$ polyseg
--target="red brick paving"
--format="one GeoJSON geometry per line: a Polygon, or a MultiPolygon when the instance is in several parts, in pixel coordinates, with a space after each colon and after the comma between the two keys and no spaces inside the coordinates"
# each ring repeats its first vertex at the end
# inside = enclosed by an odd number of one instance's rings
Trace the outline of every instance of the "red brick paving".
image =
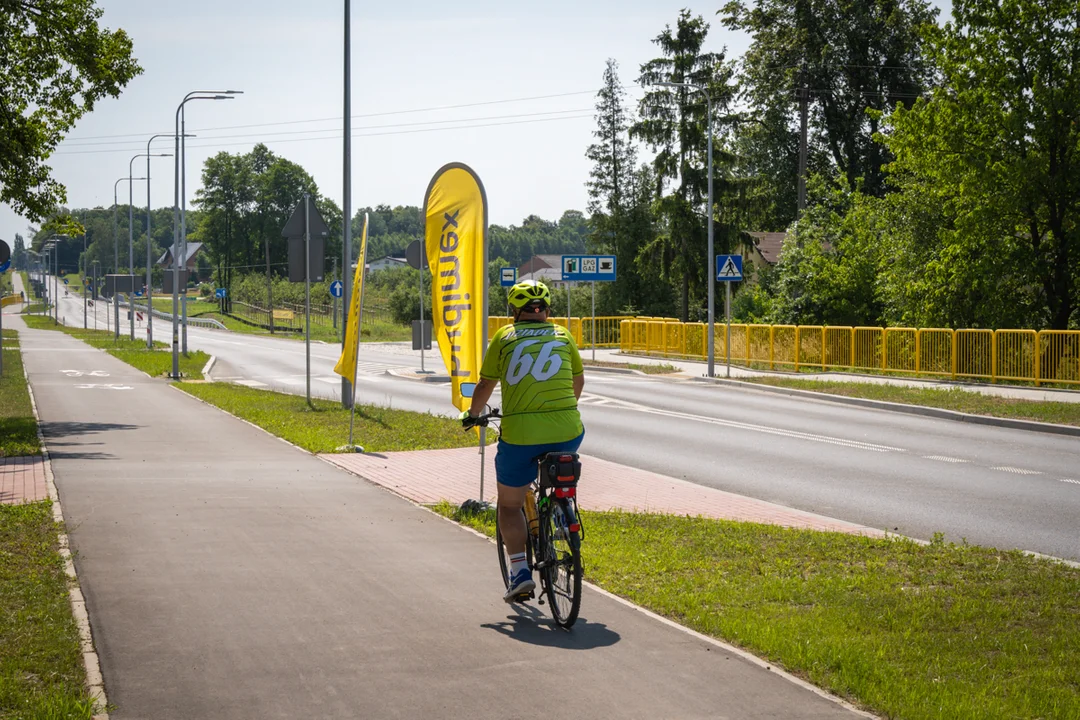
{"type": "MultiPolygon", "coordinates": [[[[591,510],[623,510],[697,516],[878,536],[885,534],[875,529],[802,511],[583,455],[583,469],[579,489],[579,502],[583,508],[591,510]]],[[[322,457],[338,466],[416,502],[428,504],[444,500],[457,504],[479,495],[479,454],[476,447],[377,454],[327,454],[322,457]]],[[[494,447],[486,452],[484,499],[495,502],[494,447]]]]}
{"type": "Polygon", "coordinates": [[[19,456],[15,457],[0,457],[0,504],[17,504],[38,501],[48,498],[48,491],[45,472],[45,459],[41,456],[19,456]]]}

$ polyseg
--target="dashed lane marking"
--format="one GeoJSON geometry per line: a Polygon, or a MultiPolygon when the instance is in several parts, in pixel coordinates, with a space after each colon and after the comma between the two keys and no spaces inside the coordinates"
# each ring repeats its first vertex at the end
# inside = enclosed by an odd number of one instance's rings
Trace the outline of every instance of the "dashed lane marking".
{"type": "Polygon", "coordinates": [[[1038,471],[1008,466],[995,466],[990,469],[1016,474],[1025,475],[1039,475],[1044,474],[1040,471],[1038,471]]]}
{"type": "Polygon", "coordinates": [[[968,461],[963,459],[946,456],[936,455],[927,455],[922,457],[926,459],[949,463],[967,463],[968,461]]]}
{"type": "Polygon", "coordinates": [[[1071,479],[1067,478],[1060,478],[1059,481],[1060,482],[1073,484],[1080,485],[1080,480],[1071,479]]]}

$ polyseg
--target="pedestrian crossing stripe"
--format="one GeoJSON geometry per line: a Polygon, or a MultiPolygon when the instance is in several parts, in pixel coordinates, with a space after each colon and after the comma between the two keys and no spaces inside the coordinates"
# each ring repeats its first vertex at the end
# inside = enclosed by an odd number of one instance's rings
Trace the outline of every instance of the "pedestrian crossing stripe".
{"type": "Polygon", "coordinates": [[[718,275],[720,278],[740,279],[742,278],[742,274],[740,270],[736,265],[732,257],[728,256],[718,275]]]}

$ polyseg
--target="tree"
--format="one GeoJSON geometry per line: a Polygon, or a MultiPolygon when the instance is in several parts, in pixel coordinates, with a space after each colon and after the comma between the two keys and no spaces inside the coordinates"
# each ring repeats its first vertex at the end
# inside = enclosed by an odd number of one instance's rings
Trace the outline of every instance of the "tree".
{"type": "Polygon", "coordinates": [[[142,70],[132,56],[132,43],[123,30],[108,31],[97,24],[103,12],[91,0],[0,0],[0,119],[0,200],[9,204],[17,212],[39,223],[67,200],[65,187],[51,177],[51,169],[45,162],[70,128],[104,96],[118,97],[121,89],[142,70]]]}
{"type": "Polygon", "coordinates": [[[618,78],[618,64],[614,59],[608,59],[603,76],[603,86],[597,95],[596,112],[597,127],[592,134],[598,141],[588,147],[585,156],[594,163],[587,186],[590,198],[588,209],[595,224],[609,226],[597,231],[610,237],[617,235],[618,223],[624,213],[630,180],[636,166],[635,151],[629,137],[630,117],[624,102],[626,94],[618,78]]]}
{"type": "MultiPolygon", "coordinates": [[[[688,321],[691,288],[699,297],[706,278],[704,215],[715,210],[705,207],[707,195],[707,101],[700,93],[684,88],[661,88],[649,89],[639,103],[639,120],[630,127],[631,136],[645,141],[656,154],[653,164],[656,183],[657,210],[664,223],[661,232],[643,251],[653,256],[666,277],[681,284],[681,318],[688,321]]],[[[726,110],[734,96],[732,65],[725,63],[723,53],[704,53],[702,49],[709,27],[700,16],[692,17],[689,10],[682,10],[674,30],[669,26],[654,40],[664,55],[642,65],[639,81],[643,86],[654,86],[659,82],[689,83],[701,88],[711,97],[714,114],[726,110]]],[[[730,157],[714,142],[714,172],[721,173],[730,157]]]]}
{"type": "Polygon", "coordinates": [[[1035,292],[1030,325],[1064,329],[1076,322],[1080,298],[1080,76],[1080,8],[1074,0],[956,0],[951,23],[928,31],[930,53],[940,68],[942,82],[930,98],[892,113],[885,142],[897,158],[890,173],[912,208],[918,207],[920,188],[933,188],[932,206],[941,214],[922,258],[936,258],[963,265],[961,290],[977,291],[976,278],[984,288],[1027,288],[1035,292]],[[976,265],[973,249],[996,260],[976,265]]]}
{"type": "MultiPolygon", "coordinates": [[[[867,114],[867,109],[885,110],[897,104],[910,105],[929,85],[933,67],[923,55],[921,29],[933,23],[938,11],[923,0],[730,0],[721,11],[725,27],[750,33],[754,38],[742,61],[741,92],[751,107],[751,116],[771,125],[768,131],[755,135],[756,152],[772,159],[757,162],[772,169],[765,177],[772,193],[781,198],[789,222],[797,184],[798,92],[806,91],[811,104],[809,150],[811,166],[827,157],[846,179],[846,186],[878,197],[885,191],[883,168],[891,159],[884,146],[872,139],[880,129],[880,114],[867,114]]],[[[785,215],[769,222],[781,223],[785,215]]]]}
{"type": "Polygon", "coordinates": [[[21,234],[17,233],[14,236],[12,255],[12,263],[13,267],[16,271],[26,269],[25,262],[26,249],[24,239],[21,234]]]}

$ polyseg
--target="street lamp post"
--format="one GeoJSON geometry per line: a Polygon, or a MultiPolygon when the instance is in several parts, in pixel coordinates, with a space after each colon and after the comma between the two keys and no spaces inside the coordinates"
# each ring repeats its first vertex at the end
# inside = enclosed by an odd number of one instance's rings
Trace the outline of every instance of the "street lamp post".
{"type": "MultiPolygon", "coordinates": [[[[147,157],[147,170],[145,178],[147,182],[148,214],[148,231],[147,240],[149,244],[149,202],[150,190],[149,186],[150,172],[149,165],[151,157],[168,157],[172,155],[166,153],[156,154],[151,154],[149,152],[135,155],[129,162],[129,274],[134,278],[133,225],[133,212],[132,181],[132,166],[135,159],[142,157],[147,157]]],[[[134,287],[129,295],[130,339],[135,341],[135,308],[133,299],[134,287]]]]}
{"type": "Polygon", "coordinates": [[[81,257],[82,263],[82,289],[84,316],[84,330],[88,328],[87,313],[86,282],[86,252],[87,248],[86,243],[86,234],[84,231],[83,236],[83,242],[84,246],[83,253],[81,257]]]}
{"type": "MultiPolygon", "coordinates": [[[[707,356],[707,377],[714,377],[715,346],[714,337],[714,305],[715,283],[714,255],[713,162],[713,115],[711,105],[711,97],[706,88],[689,83],[660,82],[655,84],[664,87],[686,88],[703,94],[707,102],[708,128],[708,171],[708,197],[707,206],[708,218],[707,265],[708,287],[708,333],[707,356]]],[[[729,322],[726,348],[730,349],[730,283],[726,283],[727,297],[724,311],[729,322]]]]}
{"type": "MultiPolygon", "coordinates": [[[[186,103],[192,100],[229,100],[242,91],[194,91],[187,94],[176,109],[174,141],[175,149],[174,182],[174,242],[171,254],[173,263],[173,307],[172,374],[175,380],[179,378],[180,329],[179,325],[180,299],[179,295],[180,273],[180,260],[186,265],[186,234],[185,219],[181,213],[181,195],[183,188],[182,168],[184,167],[184,158],[181,143],[183,138],[182,115],[186,103]]],[[[184,344],[183,353],[187,354],[186,339],[186,288],[184,298],[184,344]]]]}
{"type": "MultiPolygon", "coordinates": [[[[131,231],[131,219],[132,215],[131,204],[131,181],[137,181],[146,180],[146,177],[132,178],[130,175],[131,164],[129,161],[129,176],[119,178],[114,184],[114,274],[118,274],[119,270],[117,209],[118,205],[117,189],[119,182],[125,181],[129,181],[129,235],[131,231]]],[[[114,286],[113,291],[113,301],[116,318],[115,339],[119,339],[119,308],[116,288],[114,286]]]]}

